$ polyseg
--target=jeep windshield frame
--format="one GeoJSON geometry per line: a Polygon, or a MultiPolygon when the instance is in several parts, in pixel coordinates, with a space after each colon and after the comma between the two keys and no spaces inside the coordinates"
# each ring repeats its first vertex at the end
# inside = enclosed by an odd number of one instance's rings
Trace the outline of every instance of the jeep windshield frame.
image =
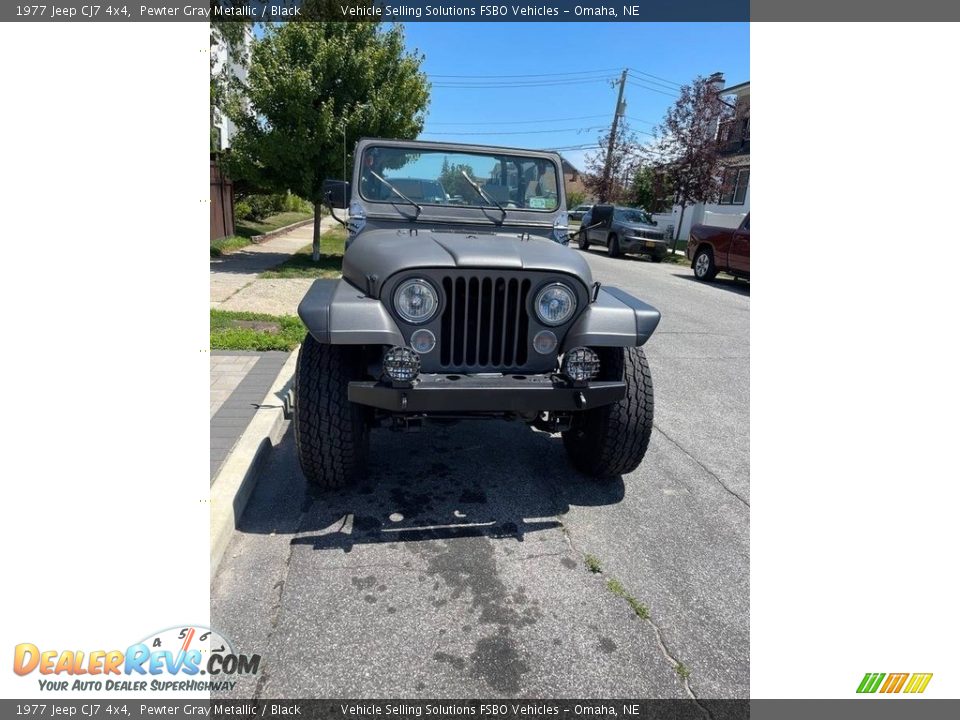
{"type": "Polygon", "coordinates": [[[565,212],[565,199],[561,161],[556,153],[500,147],[402,140],[361,139],[356,146],[352,188],[353,199],[371,220],[389,220],[410,223],[409,205],[376,180],[375,174],[397,186],[423,209],[421,219],[440,223],[496,225],[547,228],[555,227],[558,215],[565,212]],[[463,171],[502,207],[493,206],[470,186],[469,179],[462,176],[463,171]],[[418,197],[415,191],[423,187],[423,195],[435,195],[437,186],[443,189],[444,197],[418,197]]]}

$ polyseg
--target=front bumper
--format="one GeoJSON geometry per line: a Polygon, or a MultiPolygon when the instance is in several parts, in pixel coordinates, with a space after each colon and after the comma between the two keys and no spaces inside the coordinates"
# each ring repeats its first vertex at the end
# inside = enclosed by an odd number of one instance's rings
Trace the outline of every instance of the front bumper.
{"type": "Polygon", "coordinates": [[[625,396],[625,383],[621,381],[593,381],[577,386],[550,375],[512,375],[500,376],[424,374],[410,387],[404,388],[374,381],[354,381],[348,385],[348,397],[351,402],[399,413],[489,413],[494,412],[527,413],[545,411],[569,411],[584,410],[617,402],[625,396]]]}
{"type": "Polygon", "coordinates": [[[659,256],[665,255],[667,251],[667,246],[664,240],[637,238],[624,238],[619,241],[622,252],[654,255],[659,256]]]}

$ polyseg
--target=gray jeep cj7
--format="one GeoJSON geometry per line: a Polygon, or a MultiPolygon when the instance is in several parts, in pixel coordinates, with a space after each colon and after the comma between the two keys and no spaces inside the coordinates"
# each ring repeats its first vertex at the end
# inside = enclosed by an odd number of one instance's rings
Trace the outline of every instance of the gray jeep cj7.
{"type": "Polygon", "coordinates": [[[560,432],[572,463],[588,476],[607,477],[631,472],[642,462],[653,424],[653,388],[643,346],[658,325],[660,312],[623,291],[594,281],[586,259],[569,247],[560,156],[547,152],[431,142],[364,139],[357,144],[352,182],[327,181],[324,192],[332,210],[349,208],[348,237],[341,280],[316,280],[300,303],[299,314],[310,331],[301,347],[296,370],[295,429],[300,463],[307,480],[324,487],[339,487],[364,473],[371,427],[409,428],[430,420],[485,418],[521,420],[550,433],[560,432]]]}

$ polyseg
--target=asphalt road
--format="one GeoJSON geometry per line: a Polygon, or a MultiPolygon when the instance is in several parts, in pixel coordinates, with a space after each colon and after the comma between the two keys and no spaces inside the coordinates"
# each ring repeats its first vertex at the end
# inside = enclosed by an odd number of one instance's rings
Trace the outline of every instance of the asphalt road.
{"type": "Polygon", "coordinates": [[[289,430],[262,470],[258,486],[212,584],[211,622],[243,652],[263,655],[260,675],[241,680],[229,695],[237,697],[583,697],[729,698],[749,696],[749,285],[731,280],[698,284],[688,267],[629,258],[612,260],[596,250],[588,254],[598,280],[631,292],[662,310],[662,324],[646,347],[655,386],[655,430],[644,464],[631,475],[604,485],[581,477],[568,465],[560,438],[518,424],[480,421],[401,434],[379,429],[373,433],[370,479],[353,489],[318,495],[306,491],[289,430]],[[640,619],[625,599],[607,589],[612,578],[649,611],[649,620],[640,619]],[[591,573],[584,561],[589,554],[598,560],[602,573],[591,573]],[[691,672],[686,682],[675,669],[679,661],[691,672]]]}

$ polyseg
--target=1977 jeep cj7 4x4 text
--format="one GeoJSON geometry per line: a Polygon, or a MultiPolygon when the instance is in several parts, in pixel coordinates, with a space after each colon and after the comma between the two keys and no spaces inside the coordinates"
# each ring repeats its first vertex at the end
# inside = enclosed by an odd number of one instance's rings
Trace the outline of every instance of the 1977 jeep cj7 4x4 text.
{"type": "Polygon", "coordinates": [[[309,482],[335,488],[363,474],[372,426],[404,428],[433,419],[493,418],[522,420],[548,432],[560,432],[573,465],[588,475],[604,477],[632,472],[640,463],[648,446],[653,420],[653,392],[648,364],[641,348],[659,323],[660,312],[621,290],[595,283],[584,257],[569,247],[560,157],[554,153],[431,142],[364,139],[357,144],[352,182],[326,181],[325,192],[332,209],[349,207],[349,232],[341,280],[316,280],[300,304],[298,313],[310,331],[301,348],[296,371],[295,428],[300,463],[309,482]]]}

